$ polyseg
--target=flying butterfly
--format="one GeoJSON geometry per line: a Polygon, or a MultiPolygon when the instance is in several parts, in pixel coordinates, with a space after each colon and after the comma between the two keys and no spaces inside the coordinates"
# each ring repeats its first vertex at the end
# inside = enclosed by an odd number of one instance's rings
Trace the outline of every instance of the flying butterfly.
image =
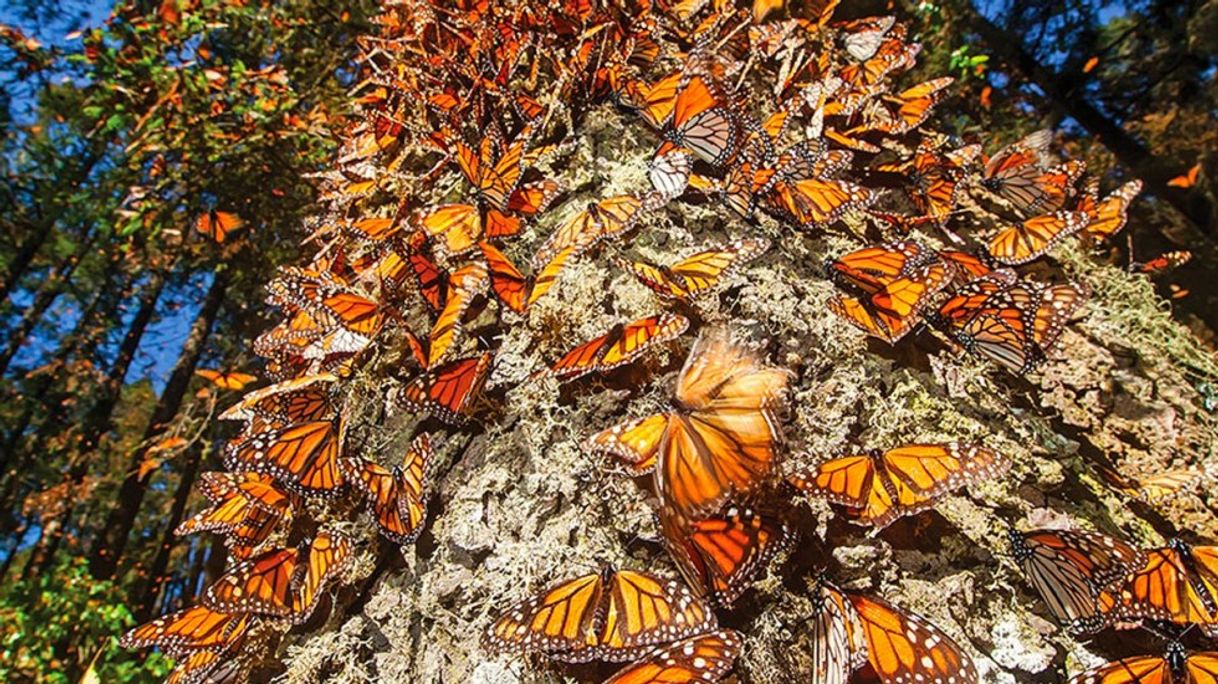
{"type": "Polygon", "coordinates": [[[777,413],[790,375],[785,371],[764,366],[752,352],[732,342],[725,328],[712,328],[697,340],[678,376],[675,398],[676,410],[653,417],[628,421],[620,430],[606,430],[589,446],[615,453],[643,469],[654,460],[653,475],[661,500],[680,515],[716,512],[732,493],[748,493],[758,488],[767,478],[773,466],[779,433],[777,413]]]}
{"type": "Polygon", "coordinates": [[[236,214],[222,211],[210,210],[200,215],[196,222],[197,230],[218,243],[223,243],[228,235],[240,229],[245,225],[245,221],[236,214]]]}
{"type": "Polygon", "coordinates": [[[881,452],[877,450],[868,453],[829,459],[808,471],[791,476],[788,481],[799,490],[847,507],[851,521],[882,529],[901,517],[915,514],[934,507],[939,498],[956,489],[994,478],[1009,469],[1010,460],[979,445],[946,444],[911,444],[881,452]]]}
{"type": "Polygon", "coordinates": [[[618,323],[606,333],[579,345],[569,351],[545,371],[563,381],[569,381],[590,373],[605,372],[629,363],[637,358],[647,350],[677,338],[688,329],[689,321],[683,316],[676,314],[661,314],[643,318],[629,323],[618,323]]]}
{"type": "Polygon", "coordinates": [[[256,380],[255,376],[234,371],[223,371],[207,369],[196,369],[195,374],[209,381],[218,388],[226,390],[240,390],[246,385],[256,380]]]}
{"type": "Polygon", "coordinates": [[[664,299],[673,299],[688,301],[708,291],[734,269],[757,258],[769,248],[769,241],[762,238],[738,240],[722,247],[702,251],[685,258],[671,266],[656,266],[643,262],[619,260],[619,264],[664,299]]]}
{"type": "Polygon", "coordinates": [[[504,611],[488,628],[483,637],[484,648],[491,653],[541,653],[555,659],[570,662],[601,660],[616,662],[630,661],[648,653],[656,646],[703,634],[718,627],[710,607],[693,595],[684,584],[647,573],[616,569],[606,566],[598,572],[562,581],[504,611]]]}

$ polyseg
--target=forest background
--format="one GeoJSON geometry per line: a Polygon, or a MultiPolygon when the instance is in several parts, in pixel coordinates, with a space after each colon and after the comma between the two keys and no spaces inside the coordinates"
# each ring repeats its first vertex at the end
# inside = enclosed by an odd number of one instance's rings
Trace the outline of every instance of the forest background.
{"type": "MultiPolygon", "coordinates": [[[[0,680],[76,681],[90,669],[105,681],[151,681],[164,674],[168,663],[118,649],[117,636],[136,622],[188,605],[224,566],[224,548],[202,536],[175,538],[173,530],[198,504],[194,483],[199,472],[214,468],[233,427],[214,418],[236,395],[195,373],[200,370],[259,372],[248,344],[271,321],[262,286],[282,264],[298,261],[315,192],[308,175],[324,170],[355,110],[349,89],[359,76],[358,36],[373,32],[374,2],[173,0],[119,3],[18,0],[0,9],[0,174],[0,625],[0,680]],[[212,211],[238,216],[244,226],[221,244],[196,229],[212,211]]],[[[923,44],[919,73],[957,76],[953,96],[939,107],[940,127],[963,136],[985,129],[1010,140],[1043,126],[1062,130],[1069,152],[1101,177],[1143,179],[1148,190],[1132,209],[1128,239],[1107,257],[1120,266],[1183,248],[1194,253],[1192,261],[1156,281],[1164,306],[1212,348],[1218,317],[1218,1],[945,2],[856,3],[851,14],[897,13],[923,44]]],[[[1218,386],[1198,388],[1218,411],[1218,386]]]]}

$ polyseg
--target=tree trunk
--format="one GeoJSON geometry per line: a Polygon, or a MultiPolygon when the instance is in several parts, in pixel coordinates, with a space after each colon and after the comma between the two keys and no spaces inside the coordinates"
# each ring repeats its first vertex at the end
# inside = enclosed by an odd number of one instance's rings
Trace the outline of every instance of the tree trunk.
{"type": "MultiPolygon", "coordinates": [[[[101,440],[110,429],[112,413],[119,399],[124,380],[137,352],[144,334],[153,317],[166,281],[166,273],[158,270],[145,286],[139,300],[139,307],[120,346],[119,351],[100,390],[100,395],[82,420],[80,435],[74,449],[75,455],[64,481],[68,482],[66,496],[71,498],[84,480],[101,440]]],[[[56,526],[52,547],[57,548],[57,540],[64,532],[61,526],[56,526]]],[[[45,570],[52,561],[52,556],[46,556],[40,567],[45,570]]],[[[71,510],[70,505],[63,518],[70,518],[71,510]]]]}
{"type": "MultiPolygon", "coordinates": [[[[39,251],[53,232],[59,214],[54,214],[36,222],[36,224],[28,226],[26,240],[21,244],[0,280],[0,303],[6,301],[33,261],[39,251]]],[[[94,148],[80,159],[80,166],[72,172],[70,177],[61,179],[62,184],[69,188],[76,189],[87,180],[93,169],[101,157],[101,153],[109,141],[98,139],[94,141],[94,148]]]]}
{"type": "MultiPolygon", "coordinates": [[[[134,526],[152,475],[141,478],[139,468],[157,438],[164,433],[178,412],[211,330],[223,303],[227,286],[226,271],[220,271],[215,277],[182,348],[174,368],[153,412],[139,447],[134,450],[129,461],[127,473],[100,534],[96,539],[90,555],[90,570],[96,579],[112,579],[125,550],[128,536],[134,526]]],[[[197,462],[190,467],[197,469],[197,462]]]]}
{"type": "Polygon", "coordinates": [[[68,256],[43,282],[29,307],[25,309],[18,324],[10,331],[6,347],[0,354],[0,376],[3,376],[12,360],[27,340],[30,334],[46,312],[61,294],[76,268],[93,245],[94,237],[92,235],[82,240],[72,255],[68,256]]]}
{"type": "Polygon", "coordinates": [[[201,462],[201,449],[192,449],[184,464],[160,544],[150,566],[143,586],[133,591],[128,602],[132,609],[138,622],[143,622],[153,617],[156,603],[164,584],[168,579],[168,566],[172,550],[176,540],[175,530],[183,518],[201,462]]]}
{"type": "Polygon", "coordinates": [[[973,5],[968,3],[968,24],[981,38],[985,45],[1040,88],[1059,111],[1075,119],[1137,177],[1145,183],[1147,190],[1169,203],[1203,233],[1211,238],[1215,236],[1214,209],[1201,193],[1169,186],[1167,182],[1180,173],[1170,160],[1162,160],[1154,156],[1142,143],[1094,106],[1065,79],[1038,61],[1035,56],[1026,50],[1021,41],[989,20],[973,5]]]}

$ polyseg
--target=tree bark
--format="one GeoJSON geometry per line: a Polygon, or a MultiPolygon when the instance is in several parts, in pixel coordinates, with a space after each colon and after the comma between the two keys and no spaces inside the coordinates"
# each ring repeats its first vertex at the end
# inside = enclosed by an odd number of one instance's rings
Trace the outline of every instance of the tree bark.
{"type": "Polygon", "coordinates": [[[63,291],[75,270],[95,242],[92,234],[82,240],[75,251],[56,267],[39,288],[30,306],[26,308],[19,323],[10,331],[6,347],[0,354],[0,377],[5,374],[13,358],[25,343],[36,325],[41,321],[43,316],[63,291]]]}
{"type": "Polygon", "coordinates": [[[989,20],[971,3],[966,3],[968,10],[968,24],[981,38],[987,47],[1040,88],[1059,111],[1075,119],[1137,177],[1142,180],[1149,191],[1169,203],[1200,231],[1211,238],[1215,236],[1214,209],[1201,193],[1169,186],[1167,182],[1179,173],[1171,164],[1156,157],[1138,140],[1093,105],[1066,80],[1050,68],[1042,64],[1026,49],[1018,38],[989,20]]]}
{"type": "Polygon", "coordinates": [[[170,512],[158,547],[142,587],[138,583],[127,604],[133,607],[133,611],[138,622],[142,623],[153,617],[157,600],[165,583],[169,579],[167,573],[171,553],[176,541],[175,530],[183,518],[200,465],[202,449],[192,449],[183,466],[170,512]]]}
{"type": "MultiPolygon", "coordinates": [[[[225,270],[216,274],[184,344],[168,381],[153,412],[139,447],[134,450],[128,463],[127,473],[104,525],[93,546],[90,556],[90,571],[96,579],[112,579],[125,551],[127,539],[134,526],[151,480],[151,474],[141,478],[139,469],[156,439],[165,432],[178,412],[207,340],[224,301],[228,280],[225,270]]],[[[197,470],[197,462],[190,466],[197,470]]]]}

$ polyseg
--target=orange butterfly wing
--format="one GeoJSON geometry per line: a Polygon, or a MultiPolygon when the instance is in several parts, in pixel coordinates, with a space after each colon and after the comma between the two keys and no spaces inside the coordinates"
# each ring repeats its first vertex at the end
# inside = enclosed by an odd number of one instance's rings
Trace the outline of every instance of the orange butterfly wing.
{"type": "Polygon", "coordinates": [[[298,494],[320,496],[337,496],[343,480],[337,464],[341,445],[342,422],[323,420],[297,424],[256,434],[230,445],[226,458],[226,465],[232,469],[246,468],[271,476],[290,490],[298,494]]]}
{"type": "Polygon", "coordinates": [[[757,573],[764,569],[789,540],[790,532],[785,523],[775,517],[745,508],[731,507],[719,514],[689,521],[672,511],[661,513],[662,531],[670,553],[682,574],[699,595],[706,596],[719,605],[730,606],[747,588],[757,573]]]}
{"type": "Polygon", "coordinates": [[[644,475],[652,472],[656,464],[660,443],[669,421],[667,414],[659,414],[631,420],[614,426],[600,432],[589,439],[585,446],[586,450],[607,452],[625,463],[632,475],[644,475]]]}
{"type": "Polygon", "coordinates": [[[492,357],[489,351],[478,356],[455,360],[429,370],[418,377],[405,387],[403,395],[405,400],[416,409],[431,411],[448,423],[463,423],[471,401],[479,392],[489,373],[492,357]]]}
{"type": "Polygon", "coordinates": [[[980,680],[973,663],[946,634],[916,614],[900,611],[881,599],[849,594],[848,598],[858,614],[864,638],[867,644],[868,661],[884,684],[897,684],[903,682],[975,682],[980,680]]]}
{"type": "Polygon", "coordinates": [[[739,653],[740,642],[737,634],[731,630],[719,630],[661,646],[646,654],[638,661],[615,674],[604,684],[689,684],[717,682],[727,675],[739,653]]]}
{"type": "Polygon", "coordinates": [[[282,617],[292,613],[292,583],[297,567],[297,549],[281,549],[270,551],[235,565],[207,589],[202,598],[203,604],[219,612],[234,613],[248,613],[282,617]]]}
{"type": "Polygon", "coordinates": [[[135,628],[124,635],[119,643],[125,648],[134,649],[152,647],[161,648],[174,657],[180,658],[199,650],[224,653],[240,641],[253,618],[247,614],[230,614],[217,612],[203,605],[193,607],[172,613],[135,628]]]}

